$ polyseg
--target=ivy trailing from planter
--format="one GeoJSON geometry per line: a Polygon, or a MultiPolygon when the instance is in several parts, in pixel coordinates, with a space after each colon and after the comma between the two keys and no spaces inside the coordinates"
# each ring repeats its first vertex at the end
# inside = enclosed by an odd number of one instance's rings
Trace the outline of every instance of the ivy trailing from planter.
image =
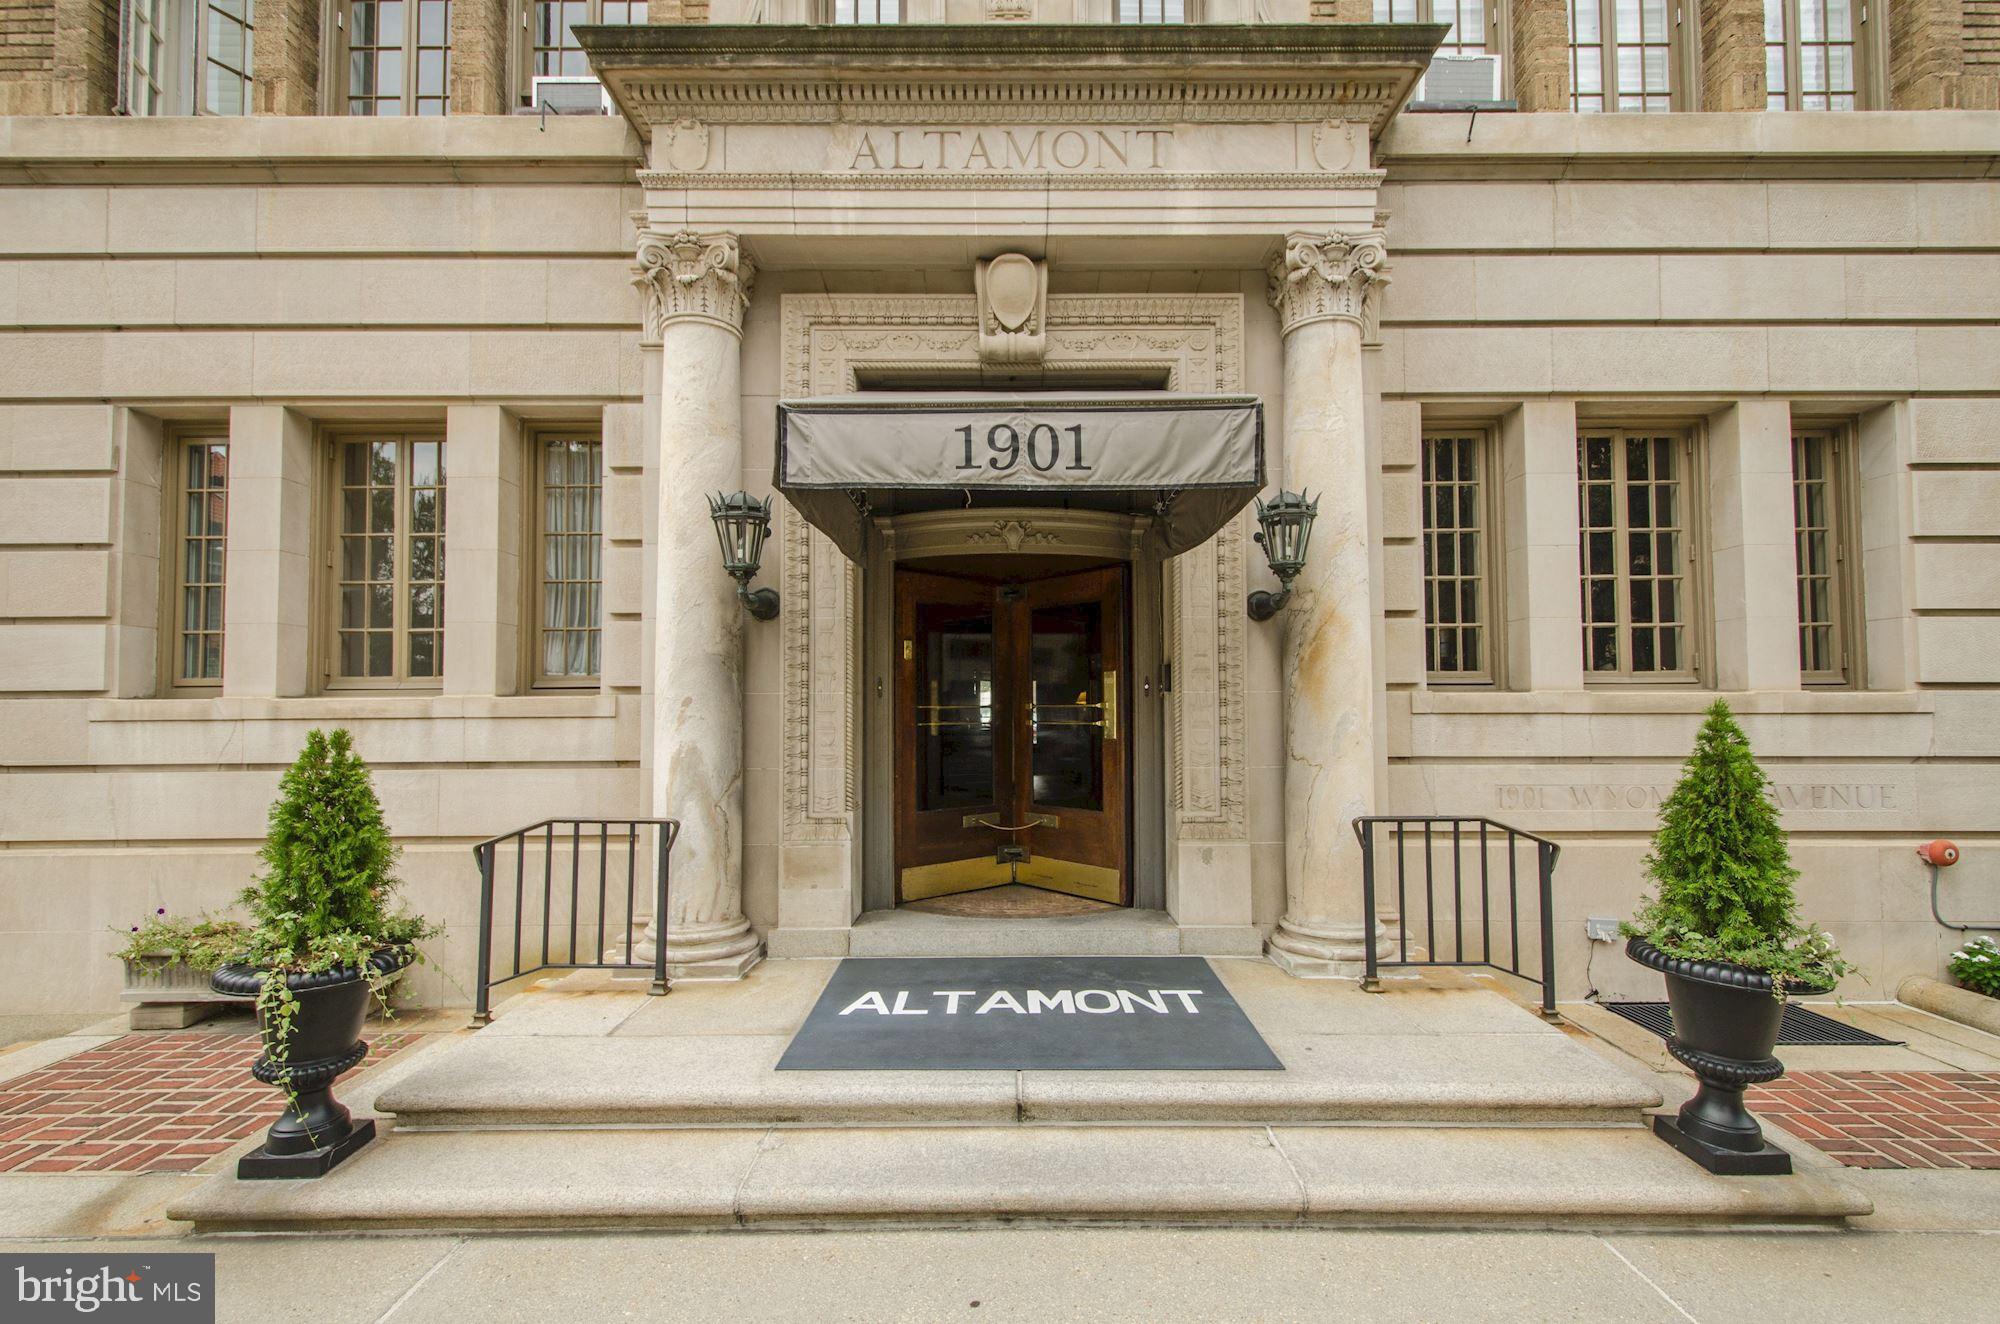
{"type": "Polygon", "coordinates": [[[264,871],[239,900],[252,919],[232,957],[234,964],[216,977],[219,989],[230,975],[246,975],[255,981],[256,1005],[265,1026],[265,1053],[293,1110],[300,1105],[287,1063],[300,1001],[293,986],[311,979],[366,978],[372,996],[387,1009],[384,989],[389,977],[410,963],[425,961],[419,945],[442,930],[399,905],[394,867],[400,853],[390,837],[367,765],[355,752],[348,730],[309,731],[303,752],[283,776],[260,853],[264,871]]]}
{"type": "Polygon", "coordinates": [[[1646,940],[1667,956],[1692,961],[1729,963],[1771,977],[1774,995],[1784,999],[1787,987],[1829,989],[1853,969],[1824,930],[1799,920],[1793,884],[1797,877],[1766,777],[1727,704],[1719,698],[1711,705],[1677,785],[1662,806],[1660,824],[1643,866],[1655,889],[1633,920],[1622,925],[1624,936],[1646,940]]]}

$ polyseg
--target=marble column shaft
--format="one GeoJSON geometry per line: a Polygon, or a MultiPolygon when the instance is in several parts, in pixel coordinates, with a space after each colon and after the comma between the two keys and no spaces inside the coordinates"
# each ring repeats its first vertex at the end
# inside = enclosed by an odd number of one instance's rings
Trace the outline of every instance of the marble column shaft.
{"type": "Polygon", "coordinates": [[[1369,940],[1382,940],[1382,923],[1362,915],[1361,855],[1350,823],[1375,809],[1379,752],[1376,719],[1375,601],[1371,574],[1370,475],[1364,421],[1363,328],[1387,279],[1382,235],[1371,233],[1290,236],[1270,272],[1270,295],[1284,331],[1284,487],[1306,491],[1319,503],[1306,562],[1275,625],[1285,631],[1284,680],[1287,707],[1285,777],[1286,911],[1266,950],[1273,961],[1297,976],[1356,977],[1369,940]]]}
{"type": "MultiPolygon", "coordinates": [[[[677,979],[739,977],[760,959],[763,945],[745,917],[742,895],[744,821],[742,635],[745,619],[732,581],[723,569],[705,496],[741,487],[741,326],[755,271],[732,235],[683,233],[642,235],[635,281],[647,295],[647,336],[662,347],[658,466],[659,518],[654,610],[652,813],[680,821],[682,833],[672,852],[667,932],[669,975],[677,979]]],[[[636,956],[649,959],[657,924],[636,956]]]]}

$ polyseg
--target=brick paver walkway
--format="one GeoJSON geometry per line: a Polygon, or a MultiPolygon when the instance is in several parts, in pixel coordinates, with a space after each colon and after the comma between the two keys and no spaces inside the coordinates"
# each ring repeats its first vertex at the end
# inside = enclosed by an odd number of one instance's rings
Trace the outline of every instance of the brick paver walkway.
{"type": "MultiPolygon", "coordinates": [[[[267,1128],[283,1108],[280,1093],[250,1077],[249,1068],[259,1053],[259,1036],[245,1032],[190,1030],[125,1036],[0,1084],[0,1171],[41,1172],[93,1171],[185,1172],[267,1128]]],[[[373,1036],[364,1068],[408,1046],[420,1036],[394,1031],[373,1036]]]]}
{"type": "Polygon", "coordinates": [[[1746,1101],[1754,1111],[1849,1166],[1868,1168],[1965,1168],[2000,1169],[2000,1073],[1950,1072],[1798,1072],[1747,1092],[1746,1101]]]}

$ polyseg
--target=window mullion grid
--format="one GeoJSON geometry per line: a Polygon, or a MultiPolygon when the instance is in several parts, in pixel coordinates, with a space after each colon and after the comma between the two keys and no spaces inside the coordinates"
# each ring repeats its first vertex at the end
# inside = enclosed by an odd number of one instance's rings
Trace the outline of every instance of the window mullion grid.
{"type": "Polygon", "coordinates": [[[1635,676],[1630,595],[1631,582],[1629,504],[1630,479],[1627,451],[1627,432],[1615,429],[1611,434],[1612,481],[1612,567],[1613,571],[1616,665],[1612,674],[1623,677],[1635,676]]]}

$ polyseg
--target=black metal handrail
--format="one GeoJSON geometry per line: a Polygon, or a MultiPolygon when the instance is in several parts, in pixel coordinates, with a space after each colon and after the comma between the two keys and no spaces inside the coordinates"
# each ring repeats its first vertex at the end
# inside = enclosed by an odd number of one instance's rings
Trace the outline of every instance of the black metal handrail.
{"type": "Polygon", "coordinates": [[[1556,842],[1482,816],[1359,816],[1352,821],[1362,852],[1364,931],[1371,935],[1366,942],[1364,989],[1379,991],[1379,969],[1403,967],[1457,967],[1490,968],[1540,985],[1542,1015],[1554,1020],[1556,1003],[1553,913],[1553,875],[1561,848],[1556,842]],[[1378,916],[1375,832],[1378,824],[1392,827],[1395,842],[1396,960],[1380,959],[1372,934],[1378,916]],[[1540,932],[1538,968],[1531,974],[1522,965],[1519,861],[1522,844],[1534,847],[1537,869],[1537,916],[1540,932]],[[1421,828],[1423,867],[1423,919],[1425,942],[1419,950],[1424,959],[1412,959],[1408,843],[1413,829],[1421,828]],[[1442,828],[1448,828],[1451,858],[1449,931],[1451,959],[1440,959],[1436,851],[1442,828]],[[1468,828],[1475,828],[1478,853],[1478,948],[1468,955],[1465,861],[1468,828]],[[1494,945],[1494,850],[1503,850],[1506,864],[1505,961],[1499,960],[1494,945]]]}
{"type": "Polygon", "coordinates": [[[681,828],[678,820],[654,818],[553,818],[484,840],[472,848],[481,876],[479,943],[474,1023],[482,1026],[491,1020],[491,992],[496,986],[548,969],[651,969],[653,995],[668,993],[665,956],[670,852],[681,828]],[[637,912],[640,848],[650,828],[654,881],[652,904],[658,936],[651,962],[634,962],[629,959],[644,924],[637,912]],[[512,945],[506,952],[505,973],[496,972],[494,943],[496,901],[496,878],[499,853],[510,842],[513,846],[512,945]],[[539,962],[530,965],[524,946],[537,913],[541,930],[539,962]],[[540,857],[542,884],[538,907],[529,881],[531,844],[540,857]],[[557,888],[556,856],[567,850],[569,879],[566,903],[557,888]],[[622,910],[618,909],[611,860],[614,853],[624,854],[622,910]],[[583,857],[593,849],[596,854],[596,901],[592,902],[583,857]],[[579,937],[594,934],[589,960],[579,960],[579,937]],[[627,957],[623,962],[604,958],[620,942],[627,957]],[[589,928],[582,926],[588,908],[589,928]]]}

